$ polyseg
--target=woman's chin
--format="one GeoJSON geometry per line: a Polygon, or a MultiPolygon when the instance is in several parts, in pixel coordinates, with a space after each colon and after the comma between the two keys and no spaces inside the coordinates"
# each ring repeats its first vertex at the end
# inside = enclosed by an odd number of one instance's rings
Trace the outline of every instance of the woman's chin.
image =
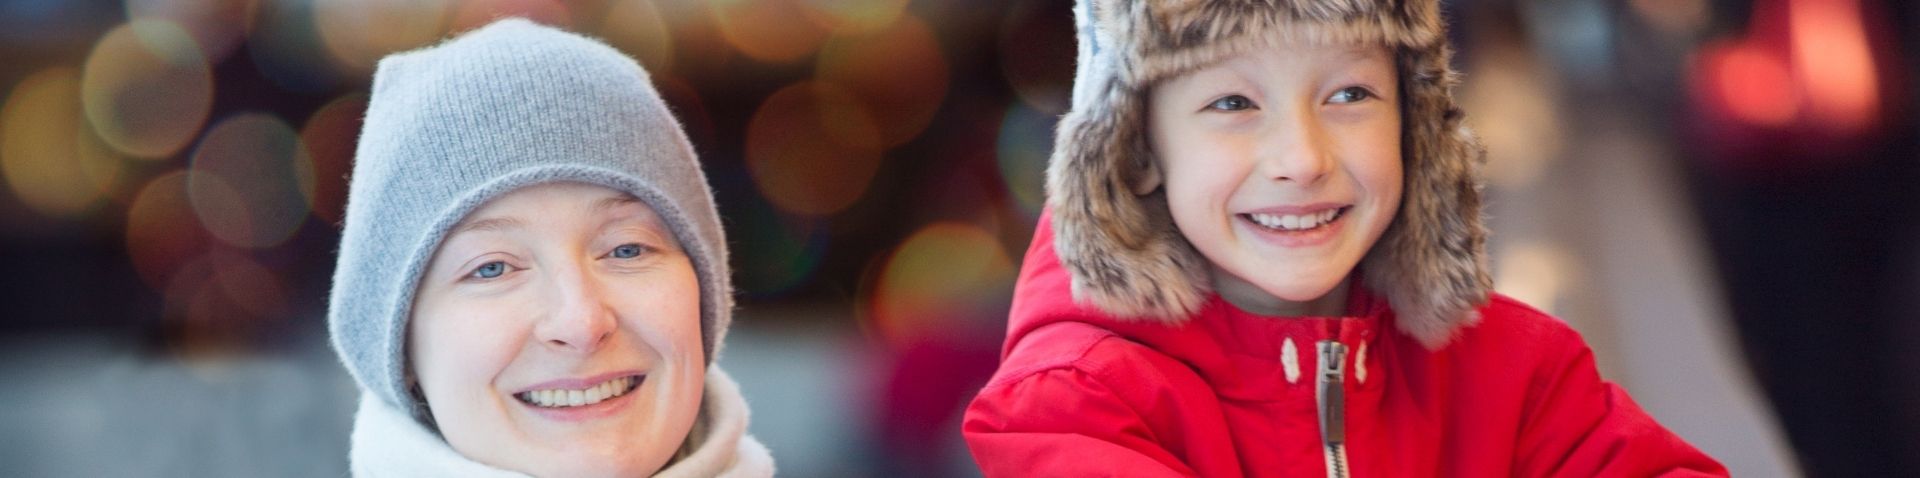
{"type": "Polygon", "coordinates": [[[558,456],[538,460],[542,466],[527,470],[528,474],[539,477],[642,477],[654,475],[664,464],[649,464],[636,460],[630,455],[620,462],[608,461],[608,457],[558,456]]]}

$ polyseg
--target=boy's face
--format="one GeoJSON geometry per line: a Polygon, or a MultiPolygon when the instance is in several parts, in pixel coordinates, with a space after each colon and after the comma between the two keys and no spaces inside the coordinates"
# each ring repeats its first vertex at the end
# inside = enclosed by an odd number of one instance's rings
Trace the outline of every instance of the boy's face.
{"type": "Polygon", "coordinates": [[[1155,85],[1149,97],[1149,136],[1160,173],[1143,179],[1143,190],[1163,178],[1172,217],[1187,240],[1212,263],[1216,288],[1229,302],[1258,313],[1297,311],[1299,302],[1317,302],[1339,286],[1393,220],[1402,195],[1401,133],[1397,76],[1392,52],[1384,46],[1316,46],[1290,44],[1241,54],[1155,85]]]}
{"type": "Polygon", "coordinates": [[[467,457],[497,467],[544,476],[646,476],[661,467],[679,448],[698,415],[704,382],[699,287],[692,264],[668,228],[645,203],[612,189],[573,182],[528,187],[491,200],[456,226],[434,256],[421,282],[409,331],[410,360],[436,423],[450,446],[467,457]]]}

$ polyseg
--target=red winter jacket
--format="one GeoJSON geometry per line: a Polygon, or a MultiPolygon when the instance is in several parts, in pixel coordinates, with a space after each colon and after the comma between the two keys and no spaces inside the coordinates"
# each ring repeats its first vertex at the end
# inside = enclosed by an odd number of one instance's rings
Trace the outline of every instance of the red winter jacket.
{"type": "Polygon", "coordinates": [[[999,370],[966,410],[962,430],[975,458],[988,476],[1460,476],[1675,476],[1726,475],[1722,466],[1655,422],[1617,386],[1600,378],[1584,340],[1561,321],[1499,294],[1480,310],[1483,320],[1465,328],[1442,350],[1430,351],[1393,328],[1394,313],[1355,280],[1348,317],[1274,318],[1245,313],[1217,297],[1183,327],[1120,321],[1071,300],[1069,276],[1055,256],[1049,219],[1043,215],[1020,274],[999,370]],[[1340,356],[1337,366],[1322,366],[1323,354],[1340,356]]]}

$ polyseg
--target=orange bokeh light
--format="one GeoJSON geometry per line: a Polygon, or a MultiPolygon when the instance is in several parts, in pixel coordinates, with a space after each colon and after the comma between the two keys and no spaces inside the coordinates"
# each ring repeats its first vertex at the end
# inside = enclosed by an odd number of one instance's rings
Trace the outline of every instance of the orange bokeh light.
{"type": "Polygon", "coordinates": [[[573,24],[573,17],[566,5],[556,0],[463,0],[454,8],[449,25],[449,33],[454,34],[484,26],[504,17],[521,17],[538,23],[564,28],[571,28],[573,24]]]}
{"type": "Polygon", "coordinates": [[[337,227],[342,221],[348,183],[347,178],[351,171],[353,156],[368,103],[368,95],[356,91],[334,99],[312,114],[303,126],[299,135],[312,160],[314,182],[309,206],[315,216],[337,227]]]}
{"type": "Polygon", "coordinates": [[[710,4],[710,12],[723,37],[743,54],[758,60],[775,63],[786,63],[800,60],[817,50],[829,32],[812,22],[801,21],[808,12],[799,0],[722,0],[710,4]]]}
{"type": "Polygon", "coordinates": [[[600,28],[600,34],[609,44],[634,56],[650,73],[656,76],[671,70],[675,59],[673,34],[659,5],[652,0],[617,0],[607,7],[600,28]]]}
{"type": "Polygon", "coordinates": [[[784,210],[805,215],[828,215],[844,209],[865,193],[880,164],[881,152],[877,126],[850,94],[830,83],[802,82],[778,90],[764,101],[750,121],[747,130],[746,158],[749,171],[756,185],[769,202],[784,210]]]}
{"type": "Polygon", "coordinates": [[[940,222],[922,228],[904,241],[886,257],[865,300],[866,326],[870,333],[889,343],[903,343],[928,333],[939,333],[965,327],[970,322],[1002,317],[1016,277],[1014,265],[996,238],[982,227],[957,222],[940,222]]]}
{"type": "Polygon", "coordinates": [[[1868,130],[1878,114],[1878,87],[1874,62],[1870,51],[1858,0],[1789,0],[1789,13],[1792,50],[1797,76],[1803,83],[1808,111],[1818,125],[1843,134],[1868,130]]]}
{"type": "Polygon", "coordinates": [[[179,269],[206,250],[211,238],[199,227],[187,194],[187,179],[185,170],[177,170],[154,177],[135,196],[126,213],[125,239],[128,255],[136,272],[146,284],[157,290],[164,290],[179,269]]]}
{"type": "Polygon", "coordinates": [[[20,81],[0,108],[0,173],[13,194],[29,207],[48,216],[71,217],[88,212],[103,196],[111,196],[123,174],[123,162],[90,129],[82,111],[79,74],[73,68],[55,67],[35,73],[20,81]]]}
{"type": "Polygon", "coordinates": [[[211,108],[214,82],[210,67],[198,46],[188,32],[170,21],[142,19],[116,27],[98,40],[86,61],[81,85],[83,105],[90,123],[103,139],[117,150],[140,158],[162,158],[172,155],[191,141],[208,116],[211,108]]]}
{"type": "Polygon", "coordinates": [[[841,35],[866,33],[880,29],[892,24],[903,15],[907,4],[906,0],[834,0],[830,1],[811,1],[805,3],[808,18],[821,26],[841,35]]]}
{"type": "Polygon", "coordinates": [[[931,29],[922,21],[911,15],[904,15],[890,26],[867,35],[833,38],[823,48],[817,66],[818,78],[841,85],[857,97],[862,106],[878,125],[884,146],[891,147],[907,142],[923,131],[933,118],[947,92],[949,72],[947,62],[931,29]]]}
{"type": "Polygon", "coordinates": [[[369,77],[377,61],[388,54],[425,46],[441,38],[446,32],[449,0],[314,0],[312,21],[324,46],[338,65],[347,71],[349,77],[369,77]]]}

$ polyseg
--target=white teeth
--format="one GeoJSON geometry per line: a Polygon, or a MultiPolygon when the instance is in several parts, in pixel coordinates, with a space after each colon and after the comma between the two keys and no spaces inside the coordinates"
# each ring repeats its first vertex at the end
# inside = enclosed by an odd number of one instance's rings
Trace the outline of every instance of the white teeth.
{"type": "Polygon", "coordinates": [[[593,404],[628,393],[635,383],[635,377],[622,377],[622,378],[606,381],[592,387],[580,390],[564,390],[558,389],[530,391],[515,395],[521,400],[536,406],[552,408],[581,406],[593,404]]]}
{"type": "Polygon", "coordinates": [[[1260,213],[1252,213],[1245,216],[1253,221],[1268,228],[1290,230],[1303,230],[1316,228],[1330,222],[1340,214],[1340,209],[1331,209],[1308,215],[1279,215],[1260,213]]]}

